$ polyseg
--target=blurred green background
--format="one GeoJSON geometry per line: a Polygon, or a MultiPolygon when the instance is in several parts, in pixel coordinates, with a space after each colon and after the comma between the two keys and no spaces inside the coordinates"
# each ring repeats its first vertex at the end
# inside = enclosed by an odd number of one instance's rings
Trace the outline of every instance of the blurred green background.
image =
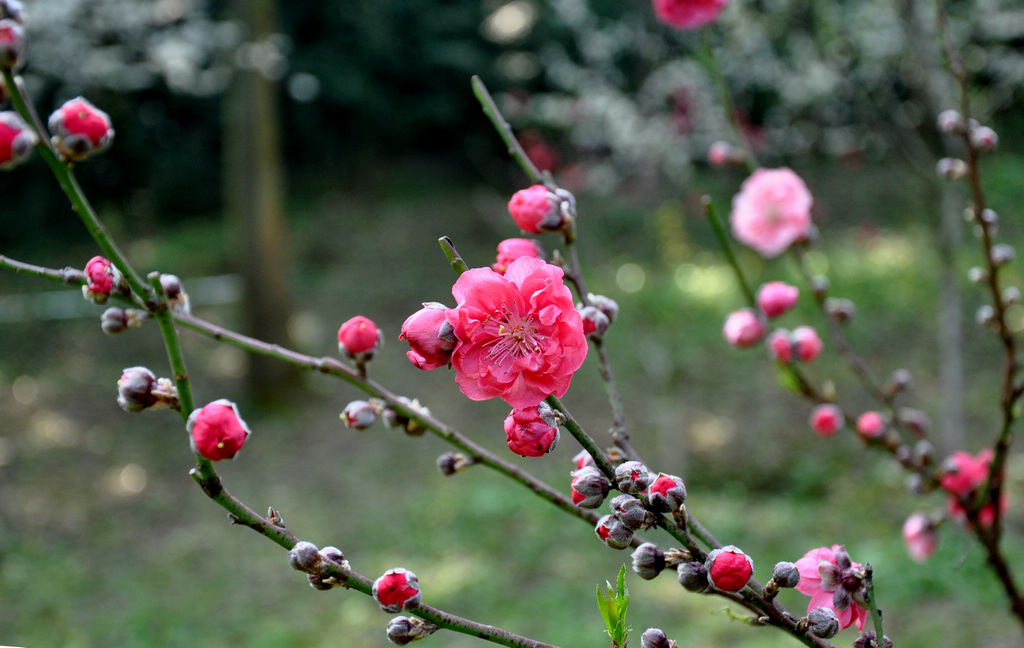
{"type": "MultiPolygon", "coordinates": [[[[819,546],[845,542],[854,560],[873,564],[887,632],[901,646],[1017,646],[1021,636],[983,556],[963,532],[946,523],[939,552],[923,566],[907,558],[898,531],[908,513],[942,509],[942,495],[912,495],[898,466],[844,434],[822,441],[807,430],[808,406],[781,389],[763,352],[730,350],[721,338],[721,322],[743,302],[698,207],[706,192],[724,213],[745,173],[710,169],[701,161],[708,144],[729,134],[700,54],[706,45],[724,70],[742,120],[768,166],[791,165],[814,192],[821,239],[810,260],[859,311],[848,335],[879,378],[905,366],[915,383],[904,402],[932,415],[937,458],[990,444],[996,429],[1000,352],[994,336],[972,321],[985,296],[965,279],[981,252],[959,215],[965,196],[933,179],[934,160],[957,151],[934,132],[932,116],[954,96],[937,51],[920,46],[929,3],[832,5],[797,0],[735,4],[701,37],[656,26],[645,2],[291,2],[256,18],[227,2],[26,2],[30,42],[25,80],[42,113],[80,92],[111,113],[119,133],[112,151],[77,168],[80,181],[137,268],[180,275],[199,316],[234,328],[254,327],[239,274],[240,221],[225,168],[247,138],[232,132],[227,104],[247,97],[235,81],[257,77],[277,108],[280,177],[285,235],[271,251],[291,299],[274,306],[290,345],[308,354],[333,355],[339,323],[358,313],[375,319],[387,338],[370,374],[399,393],[418,398],[437,416],[508,458],[501,429],[507,406],[462,398],[449,371],[419,372],[408,363],[397,337],[402,321],[424,301],[448,302],[454,277],[435,241],[449,235],[472,267],[491,264],[497,241],[517,234],[504,209],[510,192],[527,185],[471,96],[469,75],[482,75],[538,160],[578,195],[580,249],[589,289],[619,301],[622,316],[606,337],[635,445],[653,469],[681,474],[689,487],[688,507],[722,540],[750,552],[763,582],[774,564],[819,546]],[[960,300],[963,412],[951,411],[939,372],[950,317],[939,309],[943,286],[960,300]],[[954,215],[962,240],[941,228],[943,210],[954,215]]],[[[124,414],[114,402],[121,368],[140,364],[165,373],[166,359],[155,326],[108,338],[96,322],[102,309],[57,286],[7,272],[0,282],[0,643],[18,646],[384,646],[387,620],[370,598],[340,591],[314,592],[273,543],[228,522],[186,475],[193,462],[180,419],[169,413],[124,414]]],[[[597,543],[591,529],[482,468],[443,478],[433,465],[445,444],[384,429],[347,430],[337,414],[361,393],[321,375],[284,375],[254,396],[250,358],[185,330],[185,351],[197,400],[236,399],[255,434],[237,459],[220,467],[228,488],[258,511],[274,505],[295,534],[316,544],[341,546],[354,568],[372,578],[395,565],[417,572],[429,604],[561,646],[607,646],[593,595],[630,557],[597,543]]],[[[983,165],[990,206],[1002,215],[1000,241],[1021,244],[1014,212],[1024,198],[1020,87],[1023,34],[1013,31],[1013,3],[951,3],[950,29],[975,79],[974,109],[1001,134],[1000,150],[983,165]]],[[[38,158],[0,178],[0,254],[49,267],[81,267],[96,251],[38,158]]],[[[647,583],[628,573],[635,633],[656,625],[685,646],[796,646],[781,633],[732,621],[722,600],[685,593],[669,574],[647,583]]],[[[602,444],[611,420],[594,358],[589,358],[563,402],[602,444]]],[[[1024,466],[1015,454],[1010,461],[1006,552],[1018,565],[1024,558],[1019,507],[1024,466]]],[[[854,410],[873,406],[831,352],[808,369],[817,380],[833,379],[843,403],[854,410]]],[[[567,493],[573,442],[567,436],[555,452],[524,466],[567,493]]],[[[792,263],[739,252],[752,280],[799,280],[792,263]]],[[[822,324],[806,302],[780,325],[822,324]]],[[[455,648],[479,642],[447,633],[425,641],[455,648]]],[[[807,598],[784,591],[782,602],[802,612],[807,598]]],[[[1020,283],[1019,266],[1009,266],[1005,284],[1020,283]]]]}

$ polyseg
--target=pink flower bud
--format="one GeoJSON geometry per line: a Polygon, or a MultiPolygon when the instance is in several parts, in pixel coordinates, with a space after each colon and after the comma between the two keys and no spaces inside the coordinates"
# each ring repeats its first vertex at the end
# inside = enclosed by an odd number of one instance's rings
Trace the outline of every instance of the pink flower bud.
{"type": "Polygon", "coordinates": [[[22,25],[16,20],[9,18],[2,18],[0,22],[0,67],[10,70],[20,66],[23,60],[27,42],[26,34],[22,25]]]}
{"type": "Polygon", "coordinates": [[[134,367],[124,369],[121,378],[117,381],[118,391],[117,401],[119,406],[127,412],[138,412],[152,407],[158,400],[153,391],[157,378],[151,371],[144,367],[134,367]]]}
{"type": "Polygon", "coordinates": [[[768,336],[767,345],[770,357],[782,364],[789,364],[792,360],[794,350],[790,332],[784,329],[777,329],[768,336]]]}
{"type": "Polygon", "coordinates": [[[121,275],[108,259],[101,256],[95,256],[87,262],[84,271],[90,282],[88,285],[83,286],[83,295],[88,299],[96,303],[104,303],[112,292],[119,287],[121,280],[121,275]]]}
{"type": "Polygon", "coordinates": [[[938,543],[937,529],[926,514],[916,513],[907,518],[902,528],[902,534],[905,545],[910,556],[915,562],[923,563],[934,554],[937,549],[938,543]]]}
{"type": "Polygon", "coordinates": [[[508,205],[509,212],[516,224],[525,232],[536,234],[551,231],[557,231],[565,225],[565,219],[561,207],[561,198],[542,185],[534,185],[528,188],[518,191],[514,194],[508,205]]]}
{"type": "Polygon", "coordinates": [[[634,534],[625,524],[614,515],[604,515],[598,522],[595,527],[595,532],[604,543],[611,548],[616,549],[623,549],[630,545],[634,534]]]}
{"type": "Polygon", "coordinates": [[[767,318],[774,318],[790,310],[796,305],[799,295],[799,288],[780,281],[764,283],[757,292],[757,302],[760,310],[767,318]]]}
{"type": "Polygon", "coordinates": [[[600,339],[606,332],[610,323],[607,316],[595,306],[586,306],[578,309],[582,320],[584,334],[595,339],[600,339]]]}
{"type": "Polygon", "coordinates": [[[611,488],[611,484],[601,471],[591,464],[571,473],[572,478],[571,485],[571,495],[573,503],[580,508],[593,509],[601,505],[611,488]]]}
{"type": "Polygon", "coordinates": [[[356,400],[349,403],[339,416],[348,428],[360,430],[367,429],[375,423],[379,414],[379,409],[369,402],[360,400],[356,400]]]}
{"type": "Polygon", "coordinates": [[[956,158],[951,158],[947,157],[939,160],[936,164],[936,172],[941,178],[949,180],[956,180],[965,177],[968,171],[968,166],[964,161],[956,158]]]}
{"type": "Polygon", "coordinates": [[[960,131],[964,126],[963,116],[956,110],[949,109],[941,112],[937,117],[937,126],[940,132],[948,134],[954,133],[960,131]]]}
{"type": "Polygon", "coordinates": [[[590,293],[588,296],[590,303],[601,311],[608,319],[609,324],[614,323],[619,313],[619,306],[615,301],[605,296],[590,293]]]}
{"type": "Polygon", "coordinates": [[[716,141],[709,147],[708,154],[708,161],[712,166],[719,167],[723,167],[733,162],[735,157],[734,147],[729,143],[722,141],[716,141]]]}
{"type": "Polygon", "coordinates": [[[794,349],[798,358],[803,362],[808,363],[812,362],[819,356],[823,349],[823,344],[819,336],[813,328],[806,326],[800,326],[793,330],[792,335],[794,349]]]}
{"type": "Polygon", "coordinates": [[[5,169],[12,168],[26,159],[39,139],[34,131],[30,129],[15,111],[2,111],[0,115],[0,168],[5,169]]]}
{"type": "Polygon", "coordinates": [[[645,465],[638,461],[627,461],[618,465],[615,470],[616,486],[621,492],[633,495],[640,495],[647,489],[651,481],[649,473],[645,465]]]}
{"type": "Polygon", "coordinates": [[[582,450],[574,456],[572,460],[575,470],[579,470],[587,466],[595,466],[595,461],[588,451],[582,450]]]}
{"type": "Polygon", "coordinates": [[[724,591],[737,591],[746,586],[753,574],[753,562],[748,556],[735,546],[729,545],[708,553],[705,563],[710,584],[724,591]]]}
{"type": "Polygon", "coordinates": [[[761,341],[765,332],[765,327],[756,314],[750,309],[741,309],[730,314],[727,319],[723,328],[723,335],[729,344],[738,348],[746,348],[754,345],[761,341]]]}
{"type": "Polygon", "coordinates": [[[453,326],[446,319],[447,308],[442,304],[435,302],[425,302],[422,309],[411,315],[403,323],[399,340],[406,340],[411,348],[406,354],[411,363],[422,370],[431,370],[450,364],[452,353],[456,345],[453,326]]]}
{"type": "Polygon", "coordinates": [[[653,7],[655,14],[660,21],[675,28],[687,30],[696,29],[715,21],[728,2],[728,0],[653,0],[653,7]]]}
{"type": "Polygon", "coordinates": [[[876,411],[868,411],[859,416],[856,423],[856,429],[858,434],[865,438],[876,438],[880,436],[885,432],[886,426],[884,419],[881,413],[876,411]]]}
{"type": "Polygon", "coordinates": [[[373,355],[382,342],[382,334],[373,321],[363,316],[356,316],[343,323],[338,332],[339,351],[344,355],[357,360],[369,360],[373,355]]]}
{"type": "Polygon", "coordinates": [[[660,473],[657,477],[649,486],[647,496],[651,509],[657,512],[673,512],[678,510],[685,501],[687,493],[683,480],[677,476],[660,473]]]}
{"type": "Polygon", "coordinates": [[[496,262],[491,266],[494,271],[500,274],[504,275],[508,265],[520,257],[543,258],[543,250],[539,244],[529,239],[521,238],[510,238],[500,242],[497,247],[497,255],[496,262]]]}
{"type": "Polygon", "coordinates": [[[822,404],[813,409],[810,416],[809,422],[814,432],[823,437],[831,437],[843,427],[844,423],[844,417],[842,412],[839,407],[833,404],[822,404]]]}
{"type": "Polygon", "coordinates": [[[970,138],[972,145],[980,151],[987,152],[994,150],[997,147],[999,139],[997,134],[992,128],[985,126],[980,126],[971,129],[970,138]]]}
{"type": "Polygon", "coordinates": [[[211,461],[215,461],[232,458],[242,447],[250,434],[248,426],[241,417],[235,404],[225,399],[218,399],[201,408],[194,410],[188,418],[186,426],[189,433],[193,452],[211,461]]]}
{"type": "Polygon", "coordinates": [[[375,581],[372,587],[372,594],[374,598],[385,612],[394,613],[404,609],[411,609],[420,603],[422,597],[417,578],[414,573],[403,568],[395,568],[387,571],[375,581]]]}
{"type": "Polygon", "coordinates": [[[647,512],[640,500],[628,494],[621,494],[612,499],[609,505],[614,515],[628,528],[632,531],[637,531],[644,527],[647,523],[647,512]]]}
{"type": "Polygon", "coordinates": [[[55,145],[66,158],[73,161],[81,160],[106,149],[113,142],[114,130],[109,116],[81,96],[65,103],[49,117],[48,124],[55,145]]]}
{"type": "Polygon", "coordinates": [[[559,432],[556,418],[549,406],[542,402],[539,406],[513,409],[504,422],[504,428],[509,449],[522,457],[538,457],[552,451],[557,445],[559,438],[559,432]]]}

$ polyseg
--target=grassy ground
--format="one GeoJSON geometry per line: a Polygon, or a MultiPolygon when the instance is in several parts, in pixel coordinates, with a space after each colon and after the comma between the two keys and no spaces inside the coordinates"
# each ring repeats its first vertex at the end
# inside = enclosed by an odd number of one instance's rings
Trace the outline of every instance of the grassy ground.
{"type": "MultiPolygon", "coordinates": [[[[122,414],[114,402],[114,383],[125,365],[166,366],[155,327],[112,338],[102,335],[94,319],[0,324],[0,643],[23,646],[384,646],[387,615],[359,594],[312,591],[273,544],[244,529],[230,528],[221,510],[206,500],[186,475],[192,461],[180,420],[168,413],[122,414]]],[[[1019,633],[980,554],[960,531],[946,524],[939,554],[922,566],[907,559],[898,528],[909,512],[943,507],[941,496],[911,496],[893,462],[862,450],[850,434],[823,441],[806,430],[807,407],[775,385],[775,374],[760,351],[736,352],[720,341],[721,321],[740,299],[695,207],[696,187],[711,186],[723,211],[738,178],[701,178],[693,190],[627,202],[580,196],[580,241],[590,289],[618,299],[623,313],[607,339],[636,445],[656,469],[679,473],[687,479],[690,509],[724,541],[749,550],[763,582],[777,560],[794,560],[813,547],[844,542],[855,560],[873,563],[888,634],[904,647],[1019,645],[1019,633]]],[[[605,646],[593,594],[630,556],[603,548],[587,527],[480,468],[446,479],[433,466],[446,445],[431,437],[411,439],[379,426],[359,433],[343,428],[336,414],[359,393],[324,376],[305,376],[302,396],[288,409],[269,412],[246,400],[240,374],[245,357],[186,332],[186,352],[199,402],[226,397],[240,400],[255,435],[237,460],[222,466],[227,486],[257,510],[273,505],[296,534],[319,545],[340,545],[355,568],[372,576],[399,565],[417,572],[430,604],[563,646],[605,646]]],[[[452,274],[433,241],[449,234],[471,265],[489,264],[497,240],[514,234],[496,190],[433,175],[414,163],[367,190],[324,195],[297,203],[293,220],[297,344],[304,353],[331,354],[336,325],[356,313],[372,317],[384,330],[388,341],[370,371],[397,392],[419,397],[433,412],[487,446],[503,452],[504,403],[473,403],[459,395],[450,372],[414,370],[396,339],[402,319],[426,300],[450,301],[452,274]]],[[[893,169],[825,169],[807,175],[818,198],[825,264],[836,292],[860,307],[850,336],[882,377],[902,365],[914,369],[916,386],[907,403],[937,415],[934,230],[913,189],[892,183],[893,169]]],[[[685,593],[669,574],[650,584],[629,573],[634,629],[660,625],[683,645],[771,647],[798,645],[780,633],[732,621],[722,600],[685,593]]],[[[186,279],[225,272],[221,224],[211,219],[129,245],[136,266],[175,272],[186,279]]],[[[971,310],[983,297],[965,284],[970,451],[988,443],[993,434],[997,349],[989,334],[971,324],[971,310]]],[[[592,358],[563,401],[603,443],[609,418],[592,358]]],[[[993,206],[1008,211],[1019,199],[1019,160],[1006,156],[990,170],[993,206]]],[[[565,492],[573,443],[567,437],[553,454],[525,464],[565,492]]],[[[1021,468],[1014,457],[1007,552],[1021,564],[1021,468]]],[[[82,264],[93,253],[79,240],[24,259],[57,267],[82,264]]],[[[841,395],[862,408],[868,403],[829,354],[811,369],[815,378],[833,378],[841,395]]],[[[766,263],[744,253],[741,260],[757,281],[795,277],[787,262],[766,263]]],[[[57,287],[0,274],[0,291],[11,294],[57,287]]],[[[234,305],[196,307],[201,316],[237,325],[234,305]]],[[[956,258],[961,277],[979,255],[967,244],[956,258]]],[[[426,641],[456,648],[480,643],[447,634],[426,641]]],[[[816,323],[812,309],[803,308],[781,324],[816,323]]],[[[781,600],[801,612],[806,598],[786,591],[781,600]]],[[[133,224],[111,214],[111,226],[131,237],[133,224]]],[[[1006,224],[1002,232],[1019,243],[1020,229],[1006,224]]],[[[837,641],[848,646],[855,634],[847,630],[837,641]]]]}

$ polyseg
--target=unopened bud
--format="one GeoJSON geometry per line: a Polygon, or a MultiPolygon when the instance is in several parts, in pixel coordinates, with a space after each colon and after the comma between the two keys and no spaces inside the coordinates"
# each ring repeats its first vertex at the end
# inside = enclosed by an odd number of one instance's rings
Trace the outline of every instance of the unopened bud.
{"type": "Polygon", "coordinates": [[[609,547],[615,549],[624,549],[630,545],[634,534],[619,518],[614,515],[606,515],[599,519],[595,527],[595,532],[600,539],[609,547]]]}
{"type": "Polygon", "coordinates": [[[980,218],[981,222],[990,227],[997,225],[999,220],[997,212],[990,208],[986,208],[980,212],[980,218]]]}
{"type": "Polygon", "coordinates": [[[876,632],[872,630],[866,630],[852,643],[852,648],[893,648],[893,641],[887,636],[883,635],[882,641],[878,642],[876,638],[877,636],[876,632]]]}
{"type": "Polygon", "coordinates": [[[779,587],[788,588],[794,588],[799,584],[800,578],[799,572],[794,563],[782,561],[776,564],[773,569],[772,578],[779,587]]]}
{"type": "Polygon", "coordinates": [[[829,639],[838,634],[840,628],[838,619],[835,613],[832,609],[825,607],[818,607],[811,610],[808,614],[808,631],[812,634],[823,639],[829,639]]]}
{"type": "Polygon", "coordinates": [[[120,407],[128,412],[138,412],[152,407],[158,400],[153,391],[157,378],[151,371],[144,367],[132,367],[123,370],[122,375],[117,384],[118,390],[117,402],[120,407]]]}
{"type": "Polygon", "coordinates": [[[913,408],[900,408],[897,414],[899,421],[907,427],[917,439],[922,439],[927,435],[931,425],[930,419],[924,411],[913,408]]]}
{"type": "Polygon", "coordinates": [[[371,594],[383,611],[392,613],[418,605],[422,599],[422,595],[416,574],[403,568],[395,568],[387,571],[373,583],[371,594]]]}
{"type": "Polygon", "coordinates": [[[753,574],[753,560],[738,548],[732,545],[728,545],[719,549],[712,550],[708,555],[704,565],[707,570],[709,583],[715,587],[724,591],[737,591],[746,586],[753,574]]]}
{"type": "Polygon", "coordinates": [[[49,116],[48,125],[53,143],[64,157],[72,161],[78,161],[105,150],[114,139],[114,130],[109,116],[82,97],[78,97],[65,103],[49,116]]]}
{"type": "MultiPolygon", "coordinates": [[[[407,416],[392,406],[384,407],[382,403],[373,398],[371,402],[382,411],[381,416],[386,427],[391,428],[401,427],[409,436],[422,436],[427,430],[417,418],[407,416]]],[[[419,414],[429,415],[429,410],[420,404],[418,400],[400,396],[397,399],[400,404],[419,414]]]]}
{"type": "Polygon", "coordinates": [[[913,449],[913,457],[917,464],[922,465],[927,465],[931,463],[934,457],[934,446],[928,441],[923,439],[916,442],[913,449]]]}
{"type": "Polygon", "coordinates": [[[377,420],[379,413],[379,408],[370,402],[360,400],[356,400],[349,403],[341,414],[340,417],[347,427],[354,429],[361,430],[369,428],[377,420]]]}
{"type": "Polygon", "coordinates": [[[665,554],[657,546],[652,543],[643,543],[632,553],[632,566],[635,573],[644,580],[652,580],[662,572],[666,566],[665,554]]]}
{"type": "Polygon", "coordinates": [[[594,465],[588,465],[571,473],[572,479],[571,486],[573,503],[580,508],[590,509],[597,508],[603,502],[611,487],[610,481],[594,465]]]}
{"type": "Polygon", "coordinates": [[[982,305],[976,310],[975,319],[978,324],[985,325],[993,323],[995,320],[995,311],[993,307],[989,305],[982,305]]]}
{"type": "Polygon", "coordinates": [[[827,314],[841,324],[846,324],[853,320],[856,313],[856,306],[851,300],[843,298],[829,298],[825,300],[824,307],[827,314]]]}
{"type": "Polygon", "coordinates": [[[619,305],[614,300],[602,295],[588,294],[588,299],[592,305],[600,310],[608,318],[609,324],[614,323],[619,313],[619,305]]]}
{"type": "Polygon", "coordinates": [[[23,61],[27,40],[24,28],[18,21],[8,18],[2,18],[0,22],[0,67],[9,70],[19,67],[23,61]]]}
{"type": "Polygon", "coordinates": [[[940,113],[937,117],[937,127],[941,133],[950,134],[961,132],[964,127],[964,123],[962,115],[957,110],[948,109],[940,113]]]}
{"type": "Polygon", "coordinates": [[[968,271],[968,278],[970,282],[977,284],[983,283],[988,280],[988,272],[983,268],[976,266],[970,268],[968,271]]]}
{"type": "Polygon", "coordinates": [[[649,628],[641,635],[641,648],[677,648],[677,643],[673,640],[668,639],[665,633],[661,629],[653,628],[649,628]]]}
{"type": "Polygon", "coordinates": [[[994,265],[999,266],[1005,265],[1011,263],[1015,257],[1015,250],[1010,244],[995,244],[991,250],[991,258],[994,265]]]}
{"type": "Polygon", "coordinates": [[[1021,292],[1019,288],[1015,286],[1009,286],[1003,290],[1001,295],[1003,303],[1008,306],[1019,303],[1021,299],[1021,292]]]}
{"type": "Polygon", "coordinates": [[[810,278],[810,283],[812,292],[817,299],[822,300],[824,299],[830,287],[830,281],[825,275],[816,275],[810,278]]]}
{"type": "Polygon", "coordinates": [[[936,164],[936,172],[942,178],[948,180],[955,180],[960,179],[966,176],[968,171],[968,166],[963,160],[956,158],[951,158],[947,157],[939,160],[936,164]]]}
{"type": "Polygon", "coordinates": [[[672,512],[677,510],[684,504],[687,494],[686,488],[682,479],[676,476],[661,473],[651,482],[647,492],[647,499],[651,509],[657,512],[672,512]]]}
{"type": "MultiPolygon", "coordinates": [[[[0,169],[11,169],[26,159],[38,141],[38,137],[32,129],[28,127],[19,114],[13,111],[1,111],[0,116],[0,169]]],[[[0,83],[0,98],[4,95],[5,88],[0,83]]]]}
{"type": "Polygon", "coordinates": [[[680,563],[677,568],[678,581],[686,590],[694,592],[703,592],[709,586],[707,571],[704,563],[693,561],[680,563]]]}
{"type": "Polygon", "coordinates": [[[611,499],[610,506],[613,514],[628,528],[632,531],[638,531],[646,525],[648,513],[639,499],[627,494],[622,494],[611,499]]]}
{"type": "Polygon", "coordinates": [[[387,628],[387,638],[392,644],[403,646],[428,636],[437,630],[437,626],[431,622],[413,617],[398,616],[390,621],[387,628]]]}
{"type": "Polygon", "coordinates": [[[886,394],[891,397],[910,388],[913,383],[912,375],[907,369],[897,369],[890,377],[889,381],[886,386],[886,394]]]}
{"type": "Polygon", "coordinates": [[[595,306],[587,306],[578,308],[582,321],[584,334],[595,340],[600,340],[607,331],[610,322],[607,316],[595,306]]]}
{"type": "Polygon", "coordinates": [[[617,466],[615,472],[616,486],[621,492],[633,495],[640,495],[647,489],[650,483],[651,479],[646,467],[640,461],[627,461],[617,466]]]}
{"type": "Polygon", "coordinates": [[[473,463],[470,459],[461,453],[451,452],[446,452],[439,456],[436,463],[438,469],[441,474],[446,476],[450,476],[464,469],[473,463]]]}
{"type": "Polygon", "coordinates": [[[999,138],[997,134],[992,128],[985,126],[980,126],[975,128],[971,129],[970,136],[971,143],[978,151],[985,152],[989,152],[993,150],[998,146],[999,138]]]}
{"type": "Polygon", "coordinates": [[[318,549],[314,544],[306,541],[299,541],[290,549],[288,557],[290,564],[294,569],[308,573],[314,573],[318,571],[322,558],[318,549]]]}

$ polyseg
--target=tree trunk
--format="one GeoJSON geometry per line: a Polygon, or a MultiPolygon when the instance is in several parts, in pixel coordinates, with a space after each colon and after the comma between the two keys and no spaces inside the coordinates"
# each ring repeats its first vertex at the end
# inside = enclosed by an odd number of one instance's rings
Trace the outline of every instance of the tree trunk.
{"type": "MultiPolygon", "coordinates": [[[[244,279],[241,331],[258,339],[287,346],[289,342],[287,326],[292,307],[286,280],[289,266],[287,227],[285,221],[285,177],[280,138],[280,115],[276,82],[259,65],[258,50],[251,45],[260,42],[275,31],[277,16],[276,0],[230,0],[230,11],[248,33],[247,41],[240,49],[234,77],[223,99],[224,181],[225,208],[229,220],[235,266],[244,279]]],[[[262,356],[251,355],[247,375],[253,398],[263,403],[279,402],[296,383],[294,368],[262,356]]]]}

